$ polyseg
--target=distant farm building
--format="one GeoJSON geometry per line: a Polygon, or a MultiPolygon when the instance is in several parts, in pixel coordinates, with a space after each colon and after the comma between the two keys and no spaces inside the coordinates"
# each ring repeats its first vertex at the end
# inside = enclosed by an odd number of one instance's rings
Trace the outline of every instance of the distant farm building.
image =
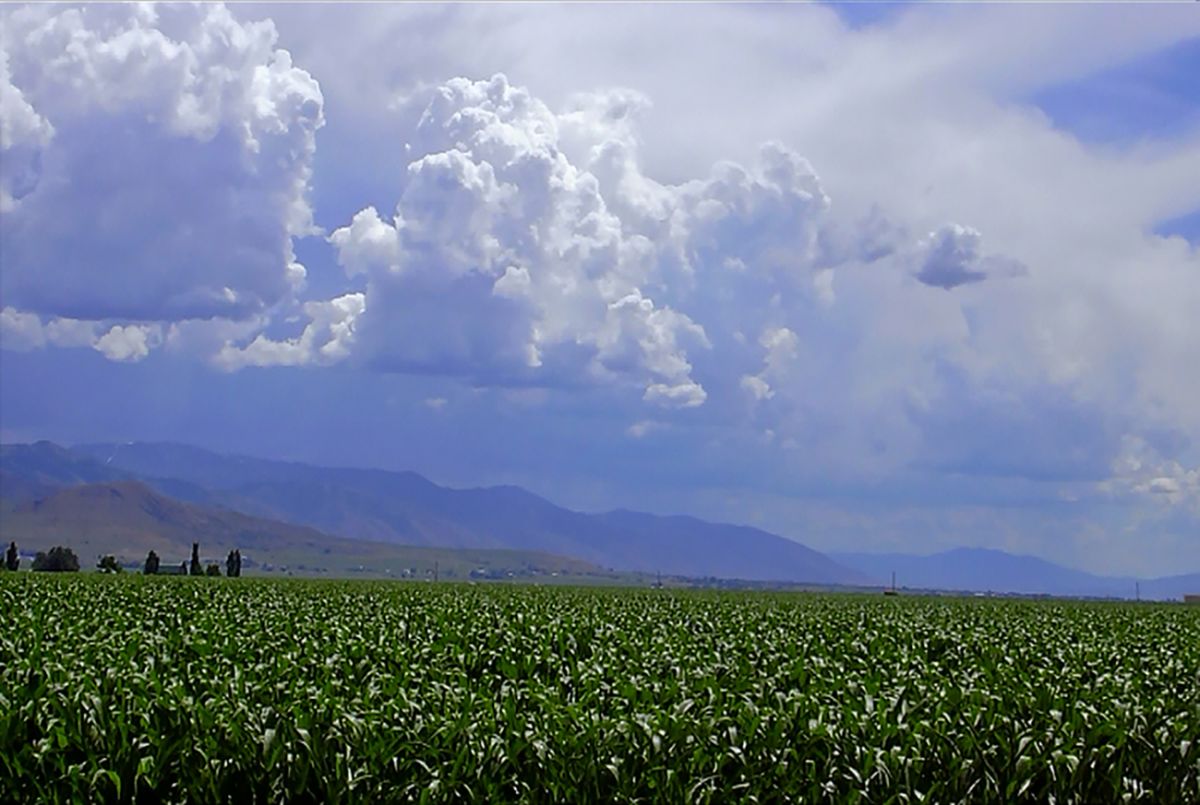
{"type": "Polygon", "coordinates": [[[1184,603],[1187,604],[1200,605],[1200,594],[1188,594],[1184,596],[1184,603]]]}

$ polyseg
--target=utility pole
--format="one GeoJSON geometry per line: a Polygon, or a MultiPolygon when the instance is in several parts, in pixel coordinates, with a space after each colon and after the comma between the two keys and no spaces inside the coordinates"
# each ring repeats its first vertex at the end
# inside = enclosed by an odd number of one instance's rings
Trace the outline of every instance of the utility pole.
{"type": "Polygon", "coordinates": [[[895,571],[892,571],[891,587],[893,592],[897,591],[896,590],[896,575],[895,571]]]}
{"type": "Polygon", "coordinates": [[[1135,581],[1135,597],[1136,601],[1140,602],[1140,582],[1135,581]]]}

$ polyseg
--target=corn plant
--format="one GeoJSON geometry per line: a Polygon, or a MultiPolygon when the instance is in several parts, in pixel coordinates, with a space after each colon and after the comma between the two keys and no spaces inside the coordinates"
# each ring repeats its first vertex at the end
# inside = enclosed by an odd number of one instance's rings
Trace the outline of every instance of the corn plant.
{"type": "Polygon", "coordinates": [[[0,801],[77,801],[714,802],[987,803],[1200,802],[1200,611],[1184,606],[814,595],[242,579],[10,574],[0,580],[0,801]]]}

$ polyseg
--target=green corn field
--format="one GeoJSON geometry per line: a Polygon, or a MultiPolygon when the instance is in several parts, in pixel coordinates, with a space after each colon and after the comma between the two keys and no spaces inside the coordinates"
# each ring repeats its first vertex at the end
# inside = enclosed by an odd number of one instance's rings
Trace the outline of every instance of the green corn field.
{"type": "Polygon", "coordinates": [[[0,801],[795,802],[911,802],[1200,803],[1200,610],[1183,606],[784,594],[337,582],[9,574],[0,578],[0,801]]]}

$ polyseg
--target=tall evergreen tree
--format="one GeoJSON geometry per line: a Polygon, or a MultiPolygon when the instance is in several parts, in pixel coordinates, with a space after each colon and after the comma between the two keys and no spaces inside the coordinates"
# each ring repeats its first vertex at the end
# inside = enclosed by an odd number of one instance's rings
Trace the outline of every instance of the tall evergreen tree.
{"type": "Polygon", "coordinates": [[[19,554],[14,540],[8,547],[5,558],[5,568],[10,571],[17,571],[19,568],[19,554]]]}
{"type": "Polygon", "coordinates": [[[38,552],[34,560],[32,568],[36,571],[61,572],[77,572],[80,566],[77,557],[71,549],[61,546],[54,546],[47,552],[38,552]]]}
{"type": "Polygon", "coordinates": [[[193,544],[189,572],[193,576],[199,576],[203,575],[203,569],[201,565],[199,556],[198,543],[194,542],[193,544]]]}

